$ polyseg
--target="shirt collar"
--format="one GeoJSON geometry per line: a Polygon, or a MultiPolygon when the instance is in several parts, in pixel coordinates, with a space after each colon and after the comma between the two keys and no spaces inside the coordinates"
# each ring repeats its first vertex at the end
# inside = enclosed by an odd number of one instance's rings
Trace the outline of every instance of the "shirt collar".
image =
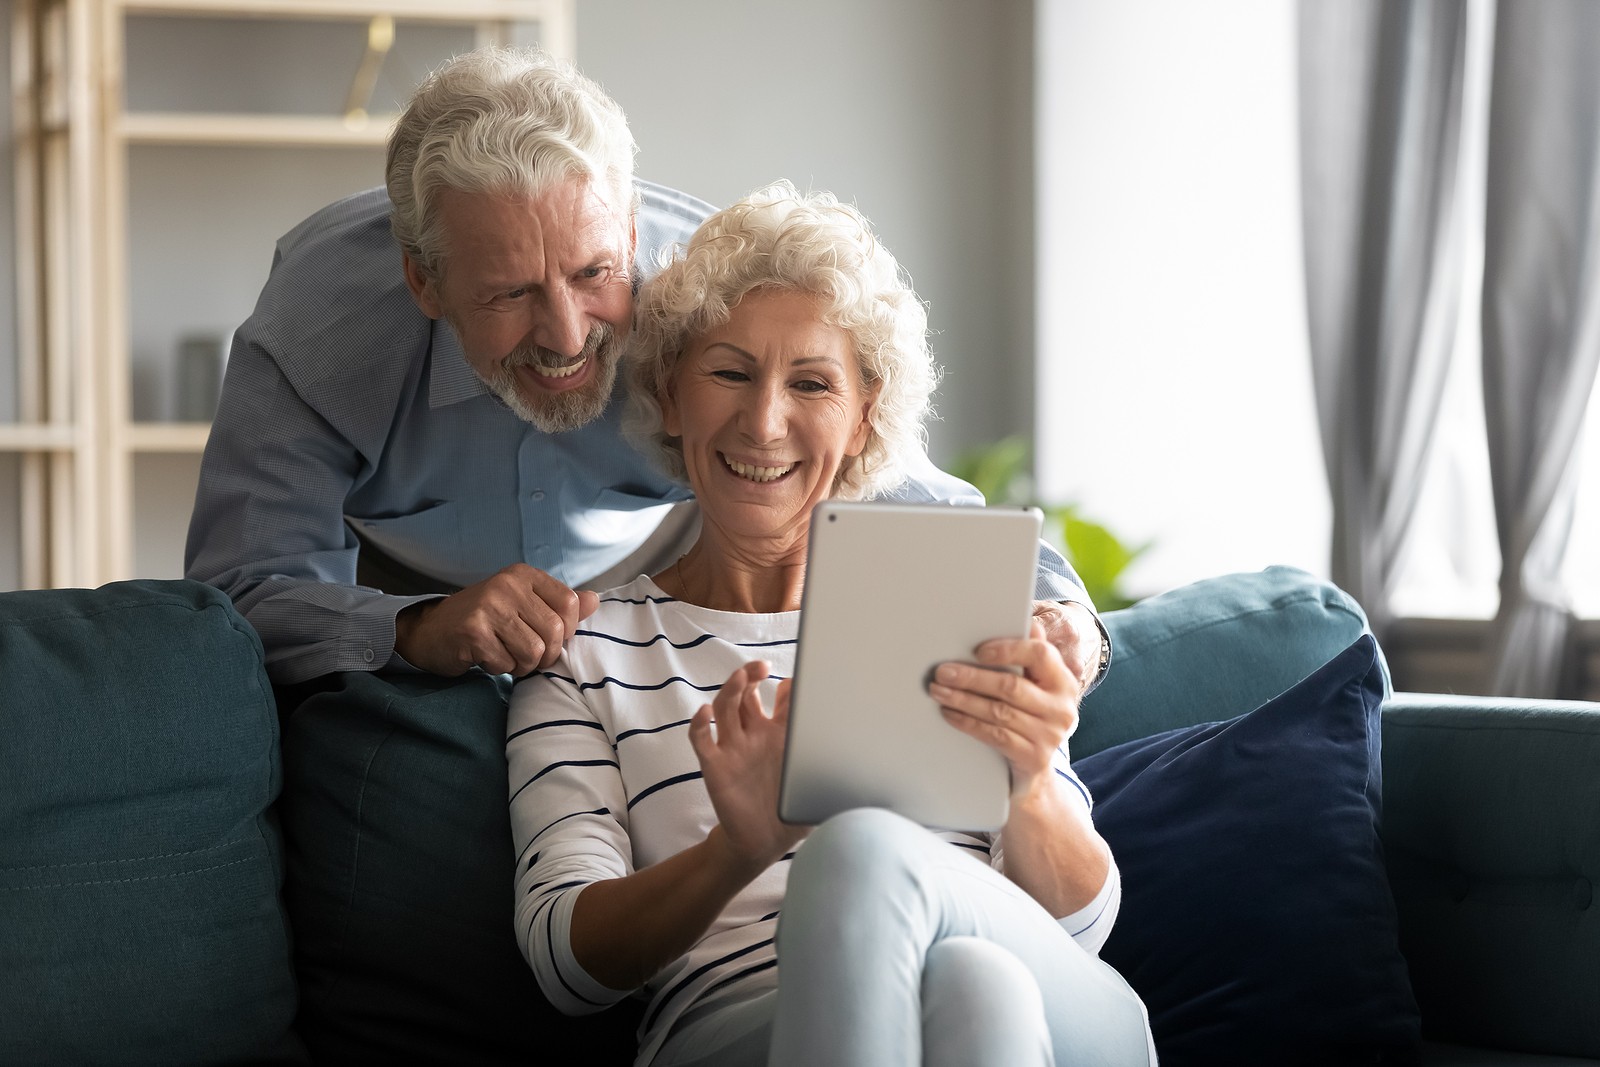
{"type": "Polygon", "coordinates": [[[467,361],[455,332],[442,317],[432,322],[429,398],[429,408],[438,408],[451,405],[490,393],[489,387],[477,376],[467,361]]]}

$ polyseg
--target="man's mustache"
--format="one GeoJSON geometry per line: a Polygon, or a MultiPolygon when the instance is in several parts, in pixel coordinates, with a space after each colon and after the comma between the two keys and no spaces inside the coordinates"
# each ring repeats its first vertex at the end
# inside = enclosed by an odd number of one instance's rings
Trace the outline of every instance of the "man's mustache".
{"type": "Polygon", "coordinates": [[[602,351],[610,344],[614,334],[614,328],[609,324],[599,324],[591,329],[581,350],[575,357],[569,357],[533,343],[519,345],[506,357],[505,364],[508,368],[527,366],[559,368],[596,355],[602,351]]]}

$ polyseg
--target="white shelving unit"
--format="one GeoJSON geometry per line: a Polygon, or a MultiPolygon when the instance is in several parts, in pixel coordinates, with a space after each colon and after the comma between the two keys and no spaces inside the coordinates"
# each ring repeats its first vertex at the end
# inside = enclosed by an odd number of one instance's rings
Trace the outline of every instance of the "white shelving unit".
{"type": "MultiPolygon", "coordinates": [[[[358,169],[366,186],[381,183],[382,151],[394,115],[367,114],[368,98],[399,33],[460,32],[466,44],[534,43],[561,57],[574,54],[574,0],[12,0],[12,82],[17,240],[17,422],[0,425],[0,453],[17,456],[18,587],[90,586],[149,573],[135,559],[142,493],[180,498],[203,449],[210,425],[167,421],[160,412],[135,418],[133,293],[151,288],[140,259],[149,252],[130,239],[130,154],[164,150],[296,153],[326,149],[362,149],[372,161],[358,169]],[[291,30],[308,43],[325,42],[331,34],[364,34],[366,49],[343,71],[282,69],[283,79],[316,75],[349,81],[343,104],[320,113],[209,109],[203,96],[192,109],[129,106],[130,70],[140,62],[132,38],[168,42],[175,33],[221,29],[241,53],[270,28],[291,30]],[[189,457],[180,474],[166,460],[189,457]]],[[[206,220],[205,247],[186,248],[198,262],[229,243],[230,222],[259,222],[275,205],[253,201],[232,216],[206,220]]],[[[193,66],[164,66],[145,78],[190,87],[216,81],[216,55],[197,48],[193,66]]],[[[271,241],[248,249],[265,274],[271,241]]],[[[286,229],[307,211],[297,204],[272,233],[286,229]]]]}

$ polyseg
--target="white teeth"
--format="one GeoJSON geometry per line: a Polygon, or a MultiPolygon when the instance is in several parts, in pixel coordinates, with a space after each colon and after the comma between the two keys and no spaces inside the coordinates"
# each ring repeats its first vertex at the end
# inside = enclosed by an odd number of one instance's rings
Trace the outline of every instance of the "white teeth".
{"type": "Polygon", "coordinates": [[[790,472],[797,465],[793,463],[781,467],[767,466],[752,466],[724,457],[724,461],[728,468],[741,477],[758,482],[770,482],[790,472]]]}
{"type": "Polygon", "coordinates": [[[569,365],[561,367],[549,367],[541,365],[531,365],[534,372],[542,377],[551,378],[565,378],[578,372],[587,362],[587,356],[569,365]]]}

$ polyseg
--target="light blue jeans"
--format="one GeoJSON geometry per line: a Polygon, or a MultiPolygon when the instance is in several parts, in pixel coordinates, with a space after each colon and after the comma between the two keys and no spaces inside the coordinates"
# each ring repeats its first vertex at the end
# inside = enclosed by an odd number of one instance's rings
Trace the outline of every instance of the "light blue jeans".
{"type": "Polygon", "coordinates": [[[653,1061],[653,1067],[733,1067],[753,1064],[882,1067],[930,1064],[970,1067],[1042,1064],[1152,1065],[1154,1054],[1143,1004],[1116,971],[1085,950],[1032,898],[991,867],[900,816],[874,808],[840,814],[816,829],[794,859],[778,931],[779,991],[754,1000],[686,1015],[653,1061]]]}

